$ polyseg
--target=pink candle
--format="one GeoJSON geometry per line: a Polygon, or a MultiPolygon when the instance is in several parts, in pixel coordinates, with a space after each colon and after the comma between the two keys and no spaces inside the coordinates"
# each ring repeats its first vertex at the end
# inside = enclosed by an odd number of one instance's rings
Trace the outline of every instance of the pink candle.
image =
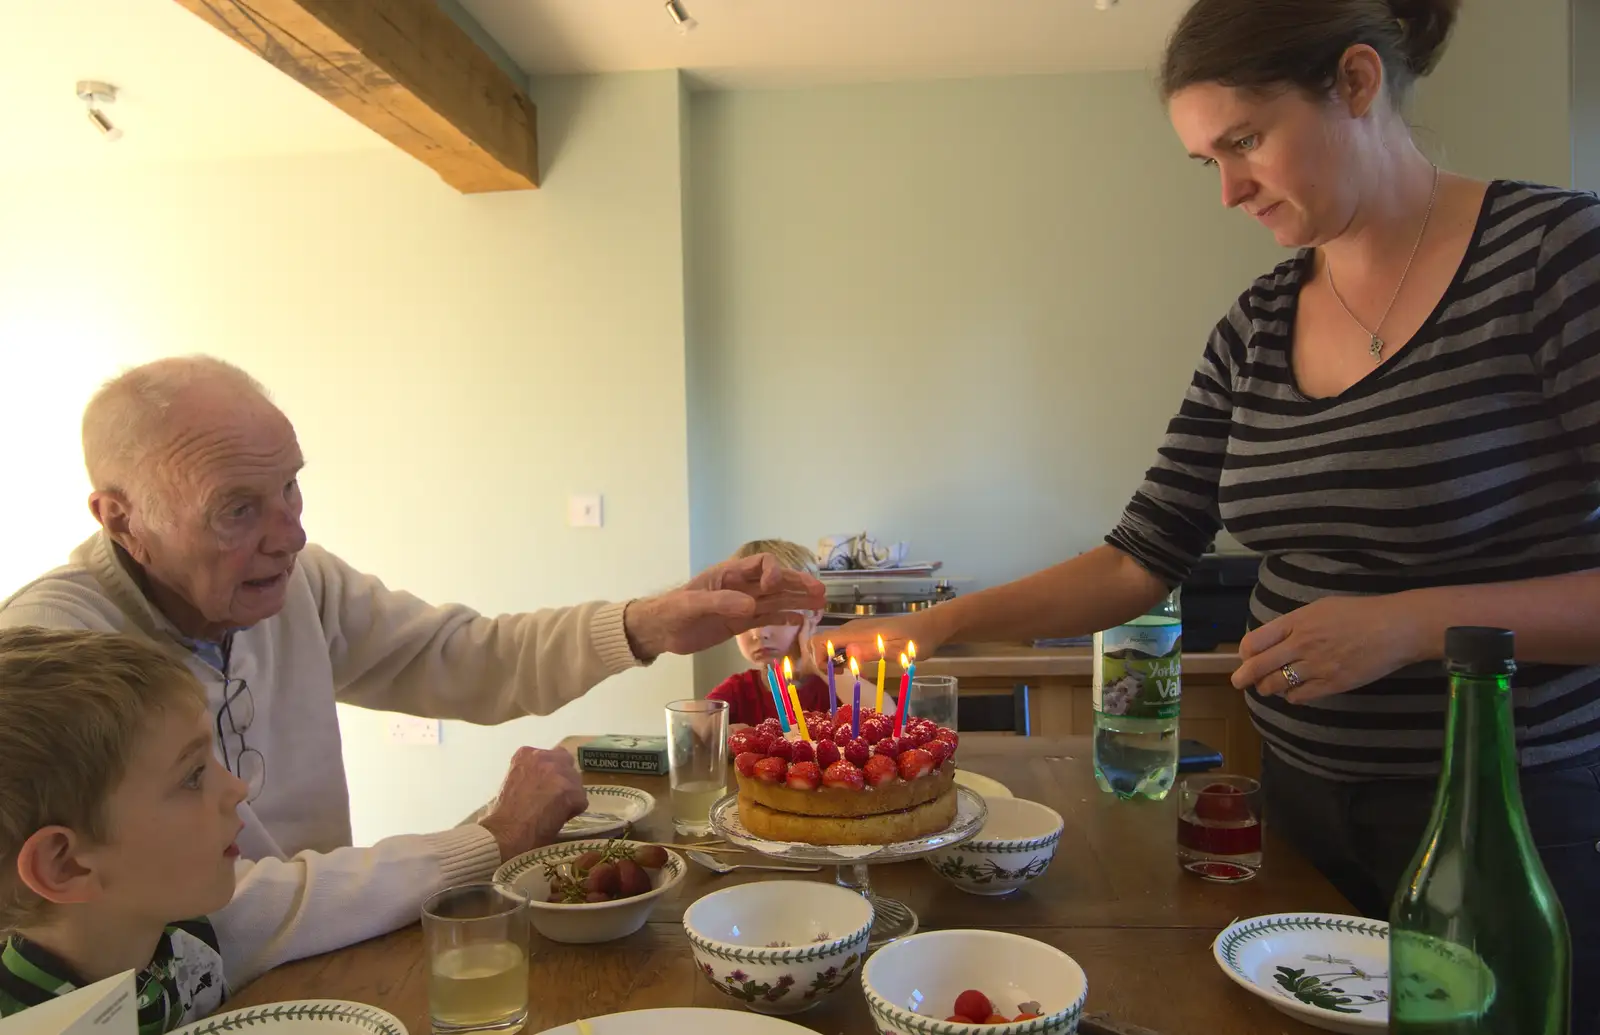
{"type": "Polygon", "coordinates": [[[901,654],[900,659],[902,667],[902,672],[899,695],[896,704],[893,729],[893,735],[897,737],[902,735],[903,719],[908,693],[910,673],[908,660],[906,654],[901,654]]]}
{"type": "Polygon", "coordinates": [[[778,687],[778,692],[780,708],[784,713],[787,720],[787,726],[791,727],[795,725],[795,718],[789,698],[788,687],[784,680],[782,672],[774,664],[773,668],[774,680],[778,687]]]}

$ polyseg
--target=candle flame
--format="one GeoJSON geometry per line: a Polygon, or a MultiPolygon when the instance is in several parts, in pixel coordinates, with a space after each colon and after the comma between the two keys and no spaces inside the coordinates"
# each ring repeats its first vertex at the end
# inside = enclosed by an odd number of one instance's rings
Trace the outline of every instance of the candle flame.
{"type": "Polygon", "coordinates": [[[883,638],[880,633],[877,637],[877,646],[881,657],[885,650],[885,646],[883,638]]]}
{"type": "Polygon", "coordinates": [[[785,656],[783,660],[783,669],[786,680],[792,681],[792,665],[789,657],[785,656]]]}
{"type": "Polygon", "coordinates": [[[910,659],[916,659],[916,649],[914,641],[908,641],[908,651],[910,659]]]}
{"type": "Polygon", "coordinates": [[[852,656],[849,660],[849,667],[854,675],[859,676],[859,666],[856,658],[852,656]]]}
{"type": "Polygon", "coordinates": [[[835,648],[831,640],[826,642],[826,651],[829,658],[832,659],[835,655],[835,648]]]}
{"type": "Polygon", "coordinates": [[[900,656],[900,664],[902,668],[908,667],[909,663],[908,656],[903,652],[900,656]]]}

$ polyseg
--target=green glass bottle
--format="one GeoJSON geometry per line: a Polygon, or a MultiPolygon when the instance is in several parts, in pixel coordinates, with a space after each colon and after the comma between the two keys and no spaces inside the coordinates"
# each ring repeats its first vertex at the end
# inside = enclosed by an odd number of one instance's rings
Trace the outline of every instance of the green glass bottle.
{"type": "Polygon", "coordinates": [[[1433,811],[1419,850],[1398,892],[1390,915],[1390,1032],[1411,1035],[1567,1035],[1571,973],[1569,936],[1565,916],[1533,843],[1520,794],[1510,696],[1514,640],[1509,630],[1462,627],[1448,630],[1445,651],[1450,688],[1445,751],[1433,811]]]}

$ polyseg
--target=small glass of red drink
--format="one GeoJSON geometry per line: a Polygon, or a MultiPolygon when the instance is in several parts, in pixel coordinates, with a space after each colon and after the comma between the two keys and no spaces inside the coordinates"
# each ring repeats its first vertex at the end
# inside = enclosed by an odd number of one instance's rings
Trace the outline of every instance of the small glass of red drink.
{"type": "Polygon", "coordinates": [[[1249,880],[1255,876],[1262,863],[1262,796],[1259,782],[1249,777],[1217,774],[1195,774],[1183,778],[1178,787],[1178,859],[1183,868],[1208,880],[1229,883],[1249,880]]]}

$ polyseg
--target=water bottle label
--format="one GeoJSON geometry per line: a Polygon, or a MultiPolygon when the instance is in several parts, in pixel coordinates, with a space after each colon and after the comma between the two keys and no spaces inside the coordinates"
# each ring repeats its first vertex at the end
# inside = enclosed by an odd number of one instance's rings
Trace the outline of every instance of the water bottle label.
{"type": "Polygon", "coordinates": [[[1098,714],[1139,718],[1176,718],[1179,712],[1181,693],[1181,622],[1168,624],[1131,625],[1105,631],[1097,638],[1100,656],[1093,687],[1093,707],[1098,714]]]}

